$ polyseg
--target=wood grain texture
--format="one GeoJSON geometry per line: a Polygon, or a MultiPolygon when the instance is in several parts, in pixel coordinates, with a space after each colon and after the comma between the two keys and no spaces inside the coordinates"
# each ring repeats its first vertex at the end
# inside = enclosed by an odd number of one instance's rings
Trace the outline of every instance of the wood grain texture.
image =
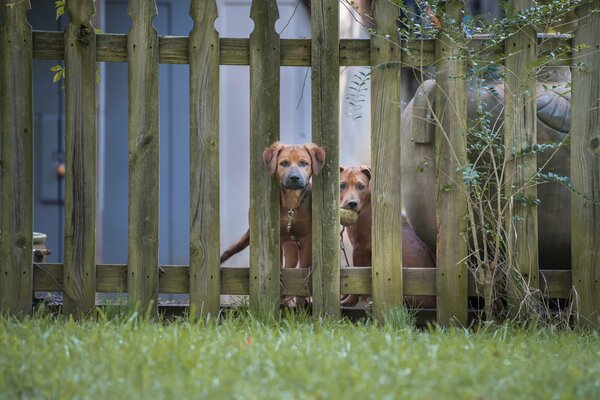
{"type": "Polygon", "coordinates": [[[339,4],[337,0],[320,0],[311,2],[312,46],[312,141],[325,149],[327,153],[324,167],[319,175],[313,177],[312,217],[313,265],[312,281],[313,315],[340,318],[340,296],[339,193],[339,46],[339,4]]]}
{"type": "Polygon", "coordinates": [[[400,16],[400,7],[386,0],[375,0],[372,6],[372,10],[376,33],[371,38],[371,64],[373,68],[371,74],[371,155],[373,172],[372,189],[373,224],[372,229],[373,310],[377,319],[382,322],[386,311],[403,306],[404,302],[402,276],[402,206],[400,172],[401,167],[400,152],[401,143],[400,126],[401,109],[396,105],[400,103],[401,69],[401,50],[396,25],[397,20],[400,16]]]}
{"type": "MultiPolygon", "coordinates": [[[[403,55],[402,60],[403,66],[419,68],[435,64],[435,41],[430,39],[402,41],[403,55]]],[[[97,61],[127,62],[127,35],[105,33],[97,35],[97,61]]],[[[39,31],[33,31],[34,59],[64,59],[63,33],[59,32],[39,31]]],[[[281,39],[281,51],[280,66],[311,66],[311,39],[281,39]]],[[[340,39],[340,66],[359,66],[370,65],[370,39],[340,39]]],[[[160,63],[169,64],[187,64],[189,60],[188,38],[183,36],[159,36],[160,53],[159,57],[160,63]]],[[[220,38],[220,65],[249,65],[249,38],[220,38]]],[[[537,41],[542,44],[545,52],[567,47],[571,45],[571,39],[563,37],[539,37],[537,41]]],[[[489,38],[481,37],[474,40],[473,48],[478,48],[482,46],[482,42],[489,38]]],[[[557,60],[555,65],[569,65],[570,61],[568,57],[557,60]]],[[[500,51],[490,51],[490,57],[502,55],[500,51]]]]}
{"type": "Polygon", "coordinates": [[[600,79],[600,14],[590,12],[600,7],[600,1],[596,0],[581,7],[577,12],[580,22],[575,33],[574,45],[584,44],[589,47],[579,52],[577,61],[586,64],[583,69],[573,67],[572,84],[573,91],[572,106],[571,149],[571,178],[575,189],[584,195],[573,194],[571,198],[572,238],[572,257],[573,285],[578,294],[577,309],[579,315],[578,322],[580,326],[596,328],[600,327],[600,229],[600,184],[600,79]]]}
{"type": "MultiPolygon", "coordinates": [[[[466,79],[466,64],[457,58],[460,54],[459,46],[442,30],[438,34],[436,49],[436,98],[435,113],[440,122],[436,130],[436,172],[437,208],[436,212],[438,229],[436,254],[437,322],[443,326],[452,323],[467,324],[467,293],[468,269],[465,261],[467,254],[467,243],[465,238],[467,205],[466,191],[459,168],[467,166],[466,141],[466,79]]],[[[460,23],[462,16],[462,2],[458,0],[448,0],[443,6],[448,17],[460,23]]]]}
{"type": "Polygon", "coordinates": [[[0,209],[0,313],[7,313],[17,315],[26,315],[31,313],[32,309],[31,299],[33,274],[32,270],[33,224],[33,157],[32,42],[31,28],[27,21],[27,13],[30,8],[29,1],[3,0],[0,5],[3,9],[4,18],[0,30],[0,209]]]}
{"type": "Polygon", "coordinates": [[[279,62],[280,56],[279,35],[275,30],[275,23],[279,17],[276,0],[253,0],[251,14],[255,29],[250,35],[250,216],[250,306],[256,311],[271,310],[274,316],[279,304],[280,236],[279,229],[279,186],[275,176],[270,175],[264,165],[263,154],[264,149],[280,138],[280,71],[279,62]]]}
{"type": "MultiPolygon", "coordinates": [[[[430,39],[406,41],[402,42],[403,54],[402,58],[403,66],[421,68],[435,64],[435,41],[430,39]]],[[[127,62],[127,35],[106,33],[97,35],[97,61],[127,62]]],[[[370,65],[370,39],[340,39],[339,48],[339,58],[340,66],[361,66],[370,65]]],[[[281,39],[281,51],[280,66],[311,66],[311,39],[281,39]]],[[[63,36],[62,32],[33,31],[34,49],[34,59],[64,59],[63,36]]],[[[160,36],[159,41],[160,49],[159,62],[166,64],[187,64],[189,59],[188,38],[175,36],[160,36]]],[[[220,38],[220,65],[249,65],[249,38],[220,38]]],[[[548,50],[567,47],[571,45],[571,39],[563,37],[546,37],[537,39],[548,50]]],[[[488,38],[475,38],[473,47],[479,49],[482,45],[482,41],[488,38]]],[[[568,58],[557,60],[555,65],[570,65],[568,58]]],[[[501,56],[501,51],[490,51],[490,57],[501,56]]]]}
{"type": "Polygon", "coordinates": [[[96,156],[97,152],[96,115],[97,110],[96,91],[96,34],[90,20],[95,11],[93,0],[72,0],[66,3],[66,11],[69,15],[69,23],[66,28],[64,37],[66,78],[65,79],[65,117],[66,121],[65,138],[66,167],[65,184],[65,195],[64,278],[65,284],[63,314],[81,317],[89,313],[95,305],[96,275],[95,271],[96,215],[96,156]]]}
{"type": "MultiPolygon", "coordinates": [[[[522,276],[508,283],[508,292],[509,312],[516,313],[524,297],[521,278],[531,287],[537,288],[539,284],[538,251],[538,225],[537,206],[523,204],[519,199],[524,197],[530,201],[537,198],[537,188],[534,184],[525,189],[537,172],[537,157],[535,153],[523,155],[524,150],[531,149],[537,142],[536,121],[536,77],[537,69],[533,67],[537,56],[536,45],[536,34],[533,27],[523,27],[505,40],[505,52],[509,55],[505,62],[505,98],[504,121],[505,167],[504,177],[505,195],[509,202],[506,215],[507,247],[508,265],[522,276]]],[[[533,6],[535,2],[528,0],[513,0],[512,5],[514,10],[519,11],[533,6]]]]}
{"type": "Polygon", "coordinates": [[[190,35],[189,59],[190,63],[190,231],[190,302],[194,311],[200,316],[217,316],[220,310],[220,258],[219,161],[219,34],[214,28],[214,22],[217,17],[217,7],[214,0],[192,0],[190,14],[194,22],[194,27],[190,35]]]}
{"type": "Polygon", "coordinates": [[[150,315],[157,316],[158,290],[158,265],[159,183],[159,149],[158,66],[159,56],[158,35],[152,25],[152,20],[157,14],[155,0],[130,1],[128,11],[132,21],[132,26],[128,34],[128,47],[129,101],[128,105],[129,147],[129,195],[128,218],[129,223],[128,240],[128,291],[131,304],[139,306],[142,311],[150,310],[150,315]]]}
{"type": "MultiPolygon", "coordinates": [[[[432,296],[436,294],[436,270],[431,268],[403,268],[403,291],[406,296],[432,296]]],[[[96,269],[97,283],[97,292],[118,293],[127,291],[127,265],[117,265],[99,264],[96,269]]],[[[571,295],[571,270],[541,270],[540,288],[546,297],[566,299],[571,295]]],[[[371,268],[357,267],[341,268],[340,279],[342,294],[357,294],[370,295],[372,286],[371,277],[371,268]]],[[[178,265],[162,265],[164,272],[159,275],[159,292],[167,294],[182,294],[189,293],[189,267],[178,265]]],[[[63,264],[34,264],[33,285],[34,291],[62,291],[64,287],[63,272],[63,264]]],[[[249,267],[222,267],[220,293],[232,295],[249,295],[249,267]]],[[[308,295],[311,290],[310,270],[306,269],[281,269],[281,294],[289,296],[295,295],[302,296],[308,295]]],[[[482,290],[476,286],[476,281],[470,273],[468,280],[469,296],[477,296],[482,290]]]]}

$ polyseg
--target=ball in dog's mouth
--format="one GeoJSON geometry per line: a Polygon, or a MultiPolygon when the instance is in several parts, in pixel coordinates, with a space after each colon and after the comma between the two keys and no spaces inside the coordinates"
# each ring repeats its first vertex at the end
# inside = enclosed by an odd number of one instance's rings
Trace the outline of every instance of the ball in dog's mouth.
{"type": "Polygon", "coordinates": [[[340,223],[345,226],[349,226],[352,225],[357,222],[358,216],[359,216],[357,212],[353,210],[345,208],[341,208],[340,211],[340,223]]]}

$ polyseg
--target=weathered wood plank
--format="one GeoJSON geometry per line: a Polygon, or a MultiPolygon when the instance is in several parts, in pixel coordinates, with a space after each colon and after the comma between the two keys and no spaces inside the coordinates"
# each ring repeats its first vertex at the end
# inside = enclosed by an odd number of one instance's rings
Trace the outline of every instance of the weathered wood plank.
{"type": "Polygon", "coordinates": [[[96,34],[91,22],[91,18],[95,11],[93,0],[72,0],[66,3],[66,10],[69,15],[69,23],[65,30],[65,68],[67,72],[65,80],[65,115],[66,121],[65,138],[66,168],[65,183],[64,286],[64,295],[63,314],[81,317],[89,313],[95,305],[96,278],[95,267],[96,217],[96,155],[97,151],[96,116],[96,34]]]}
{"type": "Polygon", "coordinates": [[[312,141],[327,150],[327,154],[325,164],[320,174],[313,177],[312,213],[313,269],[312,277],[313,315],[340,318],[340,291],[339,200],[339,52],[339,5],[337,0],[321,0],[312,2],[311,14],[312,36],[311,58],[312,62],[312,141]]]}
{"type": "Polygon", "coordinates": [[[363,267],[348,267],[340,269],[340,291],[342,295],[347,294],[371,294],[373,287],[371,275],[372,275],[372,269],[363,267]]]}
{"type": "Polygon", "coordinates": [[[573,283],[571,270],[540,270],[540,291],[546,296],[550,298],[570,298],[572,294],[573,283]]]}
{"type": "Polygon", "coordinates": [[[371,36],[371,64],[373,68],[371,74],[371,155],[373,172],[372,187],[373,226],[372,231],[373,311],[378,321],[383,321],[385,312],[404,305],[402,274],[402,201],[399,174],[401,168],[400,151],[401,144],[400,125],[401,109],[396,105],[400,102],[401,70],[401,51],[396,24],[401,13],[398,6],[386,0],[375,0],[372,6],[373,19],[376,25],[376,34],[371,36]]]}
{"type": "Polygon", "coordinates": [[[600,14],[590,12],[600,7],[600,1],[596,0],[581,7],[577,12],[580,22],[575,33],[574,45],[582,44],[589,47],[579,52],[577,62],[585,63],[585,68],[573,68],[572,83],[573,87],[571,141],[571,177],[574,187],[580,194],[573,194],[571,198],[572,233],[571,237],[572,255],[573,284],[578,294],[577,309],[579,316],[578,322],[581,326],[598,328],[600,324],[600,206],[600,140],[598,128],[600,124],[600,29],[600,14]]]}
{"type": "Polygon", "coordinates": [[[252,2],[251,17],[254,22],[254,30],[250,35],[250,164],[251,168],[250,183],[250,305],[255,311],[262,312],[270,311],[275,316],[279,303],[280,237],[279,229],[272,228],[279,226],[279,187],[275,177],[270,175],[264,166],[263,153],[264,149],[279,139],[280,107],[280,71],[279,62],[280,56],[279,35],[275,30],[275,23],[279,17],[276,0],[256,0],[252,2]]]}
{"type": "MultiPolygon", "coordinates": [[[[467,324],[467,294],[468,271],[466,263],[467,243],[463,235],[466,231],[466,218],[467,206],[466,191],[459,168],[467,166],[466,143],[466,64],[458,59],[461,49],[445,31],[441,30],[438,35],[436,46],[436,118],[440,122],[436,128],[436,174],[437,206],[436,212],[438,229],[436,263],[437,323],[445,325],[455,322],[467,324]]],[[[448,0],[443,6],[448,17],[447,24],[452,19],[459,25],[462,18],[462,2],[458,0],[448,0]]]]}
{"type": "MultiPolygon", "coordinates": [[[[434,296],[436,292],[436,270],[431,268],[403,268],[403,289],[405,296],[434,296]]],[[[569,298],[572,286],[570,270],[540,270],[540,289],[548,298],[569,298]]],[[[340,278],[342,294],[357,294],[370,295],[372,287],[371,278],[371,268],[357,267],[341,268],[340,278]]],[[[110,265],[98,264],[97,269],[97,292],[125,292],[127,288],[127,265],[110,265]]],[[[34,264],[33,291],[63,291],[63,264],[34,264]]],[[[220,293],[232,295],[249,295],[249,267],[222,267],[220,293]]],[[[159,293],[184,294],[189,292],[188,266],[175,266],[163,265],[164,273],[160,274],[159,293]]],[[[293,295],[304,296],[309,295],[311,288],[310,271],[306,269],[281,269],[281,294],[289,296],[293,295]]],[[[478,296],[483,288],[477,288],[475,279],[469,274],[468,284],[469,288],[469,296],[478,296]]]]}
{"type": "Polygon", "coordinates": [[[158,298],[158,265],[159,181],[159,143],[158,72],[159,50],[158,35],[152,25],[152,20],[157,14],[155,0],[145,0],[137,1],[129,0],[128,13],[132,21],[132,26],[128,34],[129,112],[129,197],[128,218],[129,222],[128,243],[128,286],[129,300],[132,305],[137,305],[144,311],[150,309],[150,314],[156,317],[158,298]]]}
{"type": "Polygon", "coordinates": [[[30,314],[32,310],[31,299],[33,274],[32,270],[33,224],[33,146],[32,71],[32,37],[31,28],[27,21],[27,13],[30,8],[29,1],[3,0],[0,4],[4,12],[4,20],[0,28],[0,204],[0,312],[18,315],[30,314]]]}
{"type": "MultiPolygon", "coordinates": [[[[402,42],[403,54],[402,58],[403,66],[418,68],[425,67],[435,64],[435,40],[429,39],[406,41],[402,42]]],[[[127,35],[105,33],[97,35],[97,60],[111,62],[127,62],[127,35]]],[[[33,31],[34,59],[64,59],[63,36],[62,32],[33,31]]],[[[361,66],[370,65],[370,39],[340,39],[340,47],[339,54],[340,66],[361,66]]],[[[311,66],[311,39],[281,39],[281,66],[311,66]]],[[[169,64],[187,64],[189,53],[187,37],[167,36],[160,36],[159,41],[160,52],[159,59],[160,63],[169,64]]],[[[241,38],[220,38],[220,65],[249,65],[249,39],[241,38]]],[[[571,45],[571,38],[564,35],[540,35],[538,41],[543,44],[545,51],[571,45]]],[[[570,60],[566,57],[551,65],[570,65],[570,60]]],[[[482,47],[480,42],[489,38],[484,36],[480,38],[475,38],[474,47],[482,47]]],[[[489,53],[491,57],[501,55],[500,49],[489,53]]]]}
{"type": "Polygon", "coordinates": [[[194,27],[190,35],[189,59],[190,63],[190,240],[190,302],[193,310],[203,316],[208,315],[216,316],[220,310],[220,268],[219,251],[220,247],[219,178],[219,34],[214,28],[214,22],[217,17],[217,7],[214,0],[192,0],[190,14],[194,22],[194,27]]]}
{"type": "MultiPolygon", "coordinates": [[[[127,287],[127,265],[120,265],[98,264],[97,269],[97,292],[125,292],[127,287]]],[[[428,268],[404,269],[404,290],[406,295],[435,295],[435,270],[428,268]]],[[[63,264],[47,263],[34,264],[34,291],[63,291],[63,264]]],[[[367,295],[371,294],[371,268],[350,267],[341,269],[341,280],[342,294],[354,293],[367,295]]],[[[189,266],[173,265],[164,265],[160,267],[166,272],[160,275],[160,293],[184,294],[189,292],[189,283],[187,279],[189,271],[189,266]]],[[[249,267],[221,267],[221,294],[247,295],[249,291],[249,267]]],[[[306,269],[281,269],[281,295],[307,295],[310,290],[310,271],[306,269]],[[299,292],[298,287],[306,286],[299,292]]],[[[556,271],[542,271],[546,278],[550,297],[567,298],[570,288],[570,270],[558,270],[556,271]]],[[[469,296],[477,296],[475,281],[471,276],[469,282],[469,296]]],[[[541,283],[545,289],[547,283],[541,283]]]]}
{"type": "MultiPolygon", "coordinates": [[[[33,291],[63,291],[64,285],[64,276],[63,272],[64,268],[64,264],[50,263],[37,263],[33,265],[33,291]]],[[[96,271],[100,271],[99,267],[96,271]]],[[[27,300],[31,303],[31,299],[27,300]]]]}
{"type": "MultiPolygon", "coordinates": [[[[537,198],[537,186],[528,184],[537,172],[537,157],[535,153],[523,155],[524,150],[530,149],[537,143],[536,122],[536,82],[537,70],[532,66],[536,58],[536,35],[533,26],[521,27],[505,41],[505,52],[509,55],[505,62],[505,97],[504,120],[505,167],[504,176],[505,197],[510,201],[505,214],[507,238],[507,261],[511,269],[522,275],[508,285],[509,312],[517,311],[526,294],[522,285],[523,280],[528,286],[536,288],[539,286],[538,249],[538,225],[537,208],[532,201],[537,198]],[[525,198],[530,205],[524,204],[525,198]]],[[[534,5],[532,0],[513,0],[512,5],[515,12],[523,10],[534,5]]]]}
{"type": "Polygon", "coordinates": [[[97,280],[96,292],[119,293],[125,293],[127,290],[127,265],[98,265],[96,278],[97,280]]]}

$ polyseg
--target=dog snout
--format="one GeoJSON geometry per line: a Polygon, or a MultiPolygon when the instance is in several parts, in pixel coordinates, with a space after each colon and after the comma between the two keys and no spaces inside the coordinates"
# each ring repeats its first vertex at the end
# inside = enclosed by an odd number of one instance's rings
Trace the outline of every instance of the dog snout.
{"type": "Polygon", "coordinates": [[[353,200],[352,200],[347,203],[348,208],[349,208],[353,210],[355,210],[358,205],[357,201],[353,200]]]}
{"type": "Polygon", "coordinates": [[[297,173],[293,172],[295,173],[290,173],[285,180],[284,185],[286,187],[290,189],[301,189],[305,187],[306,186],[306,182],[303,178],[301,174],[297,173]]]}

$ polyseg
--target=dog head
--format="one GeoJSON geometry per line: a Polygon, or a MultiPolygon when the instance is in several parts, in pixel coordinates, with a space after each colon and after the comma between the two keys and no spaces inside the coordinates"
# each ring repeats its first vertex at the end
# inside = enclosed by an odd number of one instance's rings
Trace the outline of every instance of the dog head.
{"type": "Polygon", "coordinates": [[[279,142],[276,142],[265,149],[263,153],[263,158],[269,172],[277,176],[281,187],[288,190],[302,190],[309,184],[310,178],[313,174],[317,175],[321,170],[325,161],[325,150],[315,144],[293,145],[287,145],[279,142]]]}
{"type": "Polygon", "coordinates": [[[371,198],[370,179],[371,181],[371,168],[367,166],[349,166],[347,167],[340,167],[340,203],[341,207],[353,210],[359,213],[364,206],[370,202],[371,198]]]}

